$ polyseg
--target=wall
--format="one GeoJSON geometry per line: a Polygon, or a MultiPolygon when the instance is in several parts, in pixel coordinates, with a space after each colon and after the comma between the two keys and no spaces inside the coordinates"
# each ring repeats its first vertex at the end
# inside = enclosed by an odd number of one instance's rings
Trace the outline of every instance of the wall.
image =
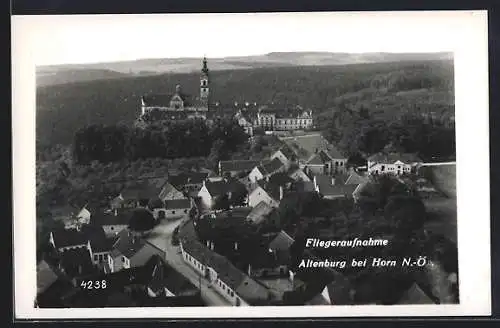
{"type": "Polygon", "coordinates": [[[248,177],[251,183],[255,183],[255,182],[264,178],[263,174],[260,171],[256,166],[249,174],[248,177]]]}
{"type": "Polygon", "coordinates": [[[411,165],[407,164],[388,164],[378,163],[368,168],[368,172],[370,173],[381,174],[393,174],[395,175],[407,173],[411,173],[411,165]]]}
{"type": "Polygon", "coordinates": [[[198,193],[198,196],[201,198],[202,202],[206,208],[211,208],[213,204],[212,203],[212,198],[210,194],[205,186],[203,186],[198,193]]]}
{"type": "Polygon", "coordinates": [[[250,207],[254,207],[262,201],[266,202],[269,206],[275,207],[279,206],[279,203],[270,197],[265,190],[260,187],[258,187],[252,191],[249,196],[249,199],[248,204],[250,207]]]}

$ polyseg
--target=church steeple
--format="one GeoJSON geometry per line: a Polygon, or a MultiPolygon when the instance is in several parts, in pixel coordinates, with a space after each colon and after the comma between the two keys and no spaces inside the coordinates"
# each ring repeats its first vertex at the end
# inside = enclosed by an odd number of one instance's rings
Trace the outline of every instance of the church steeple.
{"type": "Polygon", "coordinates": [[[208,104],[209,92],[209,72],[207,64],[207,60],[205,56],[203,59],[203,66],[201,71],[200,82],[200,99],[204,102],[208,104]]]}

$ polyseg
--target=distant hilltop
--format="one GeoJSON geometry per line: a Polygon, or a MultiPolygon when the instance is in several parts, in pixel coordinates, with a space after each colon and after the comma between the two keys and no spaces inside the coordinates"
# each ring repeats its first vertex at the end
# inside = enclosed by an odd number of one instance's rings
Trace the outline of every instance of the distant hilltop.
{"type": "MultiPolygon", "coordinates": [[[[264,55],[237,56],[218,58],[210,58],[212,71],[276,67],[313,66],[333,66],[366,63],[405,61],[440,60],[451,60],[454,54],[445,52],[437,53],[342,53],[320,52],[272,52],[264,55]]],[[[115,78],[127,76],[150,75],[170,73],[191,73],[199,71],[199,57],[194,58],[157,58],[112,62],[81,64],[73,64],[42,66],[37,66],[37,85],[55,84],[109,78],[115,78]]]]}

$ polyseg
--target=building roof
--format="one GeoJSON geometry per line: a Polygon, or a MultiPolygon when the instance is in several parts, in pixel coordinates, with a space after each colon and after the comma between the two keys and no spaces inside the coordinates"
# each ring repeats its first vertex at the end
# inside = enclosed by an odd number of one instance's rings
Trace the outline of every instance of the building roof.
{"type": "Polygon", "coordinates": [[[295,240],[284,231],[282,230],[277,235],[270,243],[269,245],[269,249],[276,251],[288,251],[289,249],[295,241],[295,240]]]}
{"type": "Polygon", "coordinates": [[[280,186],[286,186],[294,182],[295,180],[290,177],[287,173],[283,172],[279,172],[274,174],[269,177],[269,183],[274,184],[280,186]]]}
{"type": "Polygon", "coordinates": [[[311,156],[309,160],[307,162],[308,165],[323,165],[331,161],[332,160],[327,154],[325,151],[321,150],[311,156]]]}
{"type": "Polygon", "coordinates": [[[171,183],[167,181],[167,182],[164,183],[158,196],[161,200],[163,200],[167,198],[183,198],[184,196],[181,192],[174,187],[171,183]]]}
{"type": "Polygon", "coordinates": [[[82,245],[86,244],[88,241],[88,236],[84,232],[73,229],[58,229],[52,232],[54,240],[55,248],[59,248],[71,246],[82,245]]]}
{"type": "Polygon", "coordinates": [[[323,137],[319,134],[306,134],[306,135],[281,138],[297,155],[301,160],[308,160],[316,153],[321,150],[324,150],[327,155],[332,159],[345,159],[346,157],[334,146],[330,143],[323,137]]]}
{"type": "Polygon", "coordinates": [[[340,185],[328,185],[324,184],[319,186],[319,192],[324,196],[342,196],[351,197],[358,187],[359,186],[358,184],[340,185]]]}
{"type": "Polygon", "coordinates": [[[71,249],[64,251],[61,255],[60,265],[61,267],[67,275],[72,277],[79,276],[84,276],[94,274],[97,272],[97,268],[95,268],[91,259],[89,250],[86,248],[77,248],[75,249],[71,249]]]}
{"type": "Polygon", "coordinates": [[[110,213],[101,211],[91,215],[90,224],[99,226],[120,225],[128,225],[130,217],[127,215],[127,211],[116,211],[116,216],[114,211],[110,213]]]}
{"type": "Polygon", "coordinates": [[[135,235],[128,230],[122,230],[118,235],[113,247],[114,248],[112,254],[114,256],[122,255],[130,259],[136,254],[145,246],[146,242],[145,240],[135,235]]]}
{"type": "Polygon", "coordinates": [[[176,296],[188,292],[197,292],[197,288],[186,278],[169,265],[158,255],[153,255],[146,263],[144,266],[149,274],[149,279],[148,286],[154,293],[162,292],[165,287],[176,296]]]}
{"type": "Polygon", "coordinates": [[[142,96],[142,100],[147,107],[170,107],[170,102],[174,96],[179,96],[183,102],[183,107],[203,106],[204,104],[200,101],[199,97],[193,97],[189,95],[184,93],[180,91],[173,94],[149,94],[142,96]]]}
{"type": "Polygon", "coordinates": [[[201,184],[206,180],[208,176],[208,172],[181,172],[179,173],[170,174],[169,177],[169,182],[176,188],[182,189],[182,187],[188,184],[201,184]]]}
{"type": "Polygon", "coordinates": [[[223,172],[230,172],[235,171],[239,172],[246,171],[250,171],[261,162],[257,160],[231,160],[229,161],[220,161],[219,164],[221,170],[221,174],[223,172]]]}
{"type": "Polygon", "coordinates": [[[187,198],[183,198],[185,199],[180,199],[166,200],[165,203],[165,208],[168,209],[186,209],[191,207],[191,200],[187,198]]]}
{"type": "Polygon", "coordinates": [[[284,187],[267,181],[263,179],[257,182],[257,186],[263,189],[270,197],[276,201],[281,201],[280,196],[281,190],[283,187],[283,193],[284,191],[284,187]]]}
{"type": "Polygon", "coordinates": [[[226,194],[230,192],[237,192],[241,191],[246,190],[245,186],[237,180],[233,179],[223,179],[218,181],[209,181],[205,182],[205,186],[212,197],[215,196],[220,196],[226,194]]]}
{"type": "Polygon", "coordinates": [[[347,179],[346,178],[345,184],[359,184],[366,183],[368,180],[368,178],[360,175],[357,173],[353,171],[354,172],[351,172],[347,179]]]}
{"type": "Polygon", "coordinates": [[[395,152],[389,153],[380,152],[368,157],[368,161],[372,162],[381,163],[391,164],[397,162],[395,161],[400,161],[406,164],[417,163],[423,162],[416,154],[408,153],[393,153],[395,152]]]}
{"type": "Polygon", "coordinates": [[[262,164],[258,166],[259,171],[264,175],[267,175],[272,174],[279,170],[279,169],[283,167],[283,163],[277,158],[274,158],[274,159],[268,162],[262,164]]]}
{"type": "Polygon", "coordinates": [[[398,302],[398,304],[408,304],[412,305],[419,304],[435,304],[435,303],[420,287],[417,283],[413,283],[410,288],[406,291],[398,302]]]}
{"type": "Polygon", "coordinates": [[[120,192],[121,196],[125,199],[135,200],[144,199],[150,199],[157,198],[159,193],[158,188],[146,182],[125,188],[120,192]]]}
{"type": "Polygon", "coordinates": [[[249,220],[256,224],[258,224],[262,222],[274,209],[265,202],[261,201],[256,205],[248,215],[247,218],[249,220]]]}
{"type": "Polygon", "coordinates": [[[52,286],[59,278],[58,276],[45,260],[43,260],[37,264],[37,294],[42,293],[52,286]]]}
{"type": "Polygon", "coordinates": [[[112,251],[114,242],[114,238],[110,238],[104,237],[106,238],[95,238],[90,240],[90,245],[93,253],[98,253],[108,252],[112,251]]]}
{"type": "Polygon", "coordinates": [[[290,148],[288,144],[284,144],[277,150],[280,151],[288,160],[293,159],[296,155],[294,151],[290,148]]]}

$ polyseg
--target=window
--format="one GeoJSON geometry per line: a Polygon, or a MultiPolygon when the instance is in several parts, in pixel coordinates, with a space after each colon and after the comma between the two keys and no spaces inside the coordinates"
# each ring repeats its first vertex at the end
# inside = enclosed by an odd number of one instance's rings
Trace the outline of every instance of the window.
{"type": "Polygon", "coordinates": [[[173,209],[172,214],[175,214],[175,210],[174,211],[173,209]]]}
{"type": "Polygon", "coordinates": [[[94,256],[94,260],[98,261],[96,260],[98,260],[98,256],[96,253],[94,256]]]}
{"type": "Polygon", "coordinates": [[[111,227],[111,230],[115,230],[115,227],[111,227]]]}
{"type": "Polygon", "coordinates": [[[185,208],[184,213],[187,213],[189,211],[186,209],[185,208]]]}
{"type": "Polygon", "coordinates": [[[125,258],[126,257],[122,256],[122,262],[125,262],[125,258]]]}
{"type": "Polygon", "coordinates": [[[230,293],[231,298],[232,297],[234,296],[234,292],[232,290],[230,293]]]}
{"type": "Polygon", "coordinates": [[[381,167],[381,171],[384,171],[385,167],[383,164],[381,167]]]}

